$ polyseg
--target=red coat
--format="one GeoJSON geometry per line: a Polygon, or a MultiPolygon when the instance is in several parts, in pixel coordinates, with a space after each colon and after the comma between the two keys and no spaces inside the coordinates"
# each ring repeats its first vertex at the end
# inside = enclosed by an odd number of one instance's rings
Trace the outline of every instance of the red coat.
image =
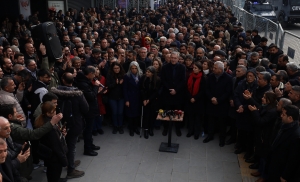
{"type": "MultiPolygon", "coordinates": [[[[97,100],[100,113],[102,115],[106,114],[106,113],[105,104],[104,106],[102,99],[103,101],[103,94],[98,93],[97,96],[97,100]]],[[[102,85],[106,86],[106,80],[104,76],[101,76],[101,79],[99,80],[102,85]]],[[[94,80],[93,83],[94,85],[94,80]]]]}

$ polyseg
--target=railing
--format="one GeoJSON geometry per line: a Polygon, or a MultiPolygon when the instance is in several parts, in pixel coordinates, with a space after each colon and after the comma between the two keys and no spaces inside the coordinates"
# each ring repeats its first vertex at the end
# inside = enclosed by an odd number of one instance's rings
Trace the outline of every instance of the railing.
{"type": "Polygon", "coordinates": [[[274,22],[266,18],[248,13],[248,12],[243,9],[243,0],[223,0],[223,3],[227,6],[231,8],[234,15],[243,26],[245,30],[250,30],[257,29],[260,36],[268,38],[268,44],[274,43],[288,55],[290,62],[295,62],[300,67],[300,36],[294,34],[290,32],[283,30],[283,29],[280,23],[274,22]]]}

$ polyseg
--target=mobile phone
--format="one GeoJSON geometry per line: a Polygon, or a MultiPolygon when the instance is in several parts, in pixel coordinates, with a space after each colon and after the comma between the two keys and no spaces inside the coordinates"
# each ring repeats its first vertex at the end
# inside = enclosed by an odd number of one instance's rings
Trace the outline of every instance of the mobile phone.
{"type": "Polygon", "coordinates": [[[23,154],[29,149],[31,145],[30,141],[28,141],[22,150],[22,154],[23,154]]]}
{"type": "Polygon", "coordinates": [[[56,110],[56,114],[62,113],[61,112],[61,111],[59,107],[57,107],[56,110]]]}
{"type": "Polygon", "coordinates": [[[63,126],[61,127],[61,131],[62,131],[66,128],[67,122],[64,122],[63,126]]]}

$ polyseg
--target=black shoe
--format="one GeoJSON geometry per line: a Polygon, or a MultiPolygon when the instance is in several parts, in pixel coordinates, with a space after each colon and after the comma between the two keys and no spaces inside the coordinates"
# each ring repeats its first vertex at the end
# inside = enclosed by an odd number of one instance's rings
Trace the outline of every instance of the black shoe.
{"type": "Polygon", "coordinates": [[[220,148],[221,147],[224,147],[225,145],[225,139],[221,139],[219,143],[220,148]]]}
{"type": "Polygon", "coordinates": [[[92,148],[91,146],[92,150],[100,150],[100,146],[95,146],[97,145],[92,144],[92,148]]]}
{"type": "Polygon", "coordinates": [[[244,152],[245,151],[241,148],[239,149],[237,149],[233,152],[236,154],[240,154],[244,152]]]}
{"type": "Polygon", "coordinates": [[[84,151],[84,155],[91,156],[96,156],[99,154],[97,152],[90,150],[92,151],[84,151]]]}
{"type": "Polygon", "coordinates": [[[135,130],[135,133],[138,135],[140,135],[140,131],[137,127],[135,130]]]}
{"type": "Polygon", "coordinates": [[[197,140],[199,139],[199,134],[194,134],[194,139],[197,140]]]}
{"type": "Polygon", "coordinates": [[[259,163],[257,162],[255,163],[250,165],[249,168],[252,169],[258,169],[259,167],[259,163]]]}
{"type": "Polygon", "coordinates": [[[117,134],[118,128],[116,127],[114,127],[112,132],[113,134],[117,134]]]}
{"type": "Polygon", "coordinates": [[[230,145],[236,142],[235,141],[233,138],[229,138],[231,139],[227,140],[225,144],[228,145],[230,145]]]}
{"type": "Polygon", "coordinates": [[[147,139],[149,138],[149,134],[148,129],[145,129],[144,132],[144,138],[147,139]]]}
{"type": "Polygon", "coordinates": [[[121,127],[119,127],[118,132],[119,130],[119,134],[123,134],[124,132],[123,128],[121,127]]]}
{"type": "Polygon", "coordinates": [[[209,136],[207,137],[203,140],[203,143],[207,143],[215,138],[209,136]]]}
{"type": "Polygon", "coordinates": [[[149,129],[149,134],[150,136],[154,136],[153,129],[149,129]]]}
{"type": "Polygon", "coordinates": [[[167,136],[168,132],[167,128],[166,130],[165,128],[162,133],[163,136],[167,136]]]}
{"type": "Polygon", "coordinates": [[[134,136],[134,133],[131,129],[129,133],[131,135],[129,136],[134,136]]]}
{"type": "Polygon", "coordinates": [[[187,132],[189,133],[185,136],[189,138],[190,137],[195,134],[191,133],[193,132],[187,132]]]}
{"type": "Polygon", "coordinates": [[[93,132],[92,130],[92,135],[95,136],[99,135],[98,134],[98,133],[95,129],[93,132]]]}
{"type": "Polygon", "coordinates": [[[97,132],[101,135],[105,134],[104,133],[104,131],[102,129],[98,129],[97,132]]]}
{"type": "Polygon", "coordinates": [[[180,129],[176,129],[176,134],[179,138],[182,134],[180,129]]]}

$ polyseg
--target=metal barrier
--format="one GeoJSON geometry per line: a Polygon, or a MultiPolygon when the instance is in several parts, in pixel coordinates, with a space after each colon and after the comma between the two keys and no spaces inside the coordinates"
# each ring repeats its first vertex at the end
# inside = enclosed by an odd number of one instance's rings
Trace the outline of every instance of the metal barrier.
{"type": "Polygon", "coordinates": [[[283,35],[282,42],[283,40],[282,44],[284,45],[282,50],[285,51],[283,52],[289,56],[289,61],[291,62],[295,62],[299,67],[300,65],[300,36],[298,36],[290,32],[286,31],[285,30],[283,35]]]}
{"type": "Polygon", "coordinates": [[[231,8],[232,12],[239,22],[241,22],[245,30],[249,30],[258,29],[260,37],[267,37],[269,41],[268,40],[268,44],[274,43],[288,55],[290,62],[295,62],[300,67],[300,36],[294,34],[290,32],[283,30],[283,29],[280,23],[276,23],[270,20],[263,17],[251,14],[246,11],[240,7],[244,7],[243,0],[223,0],[223,2],[226,6],[231,8]]]}

